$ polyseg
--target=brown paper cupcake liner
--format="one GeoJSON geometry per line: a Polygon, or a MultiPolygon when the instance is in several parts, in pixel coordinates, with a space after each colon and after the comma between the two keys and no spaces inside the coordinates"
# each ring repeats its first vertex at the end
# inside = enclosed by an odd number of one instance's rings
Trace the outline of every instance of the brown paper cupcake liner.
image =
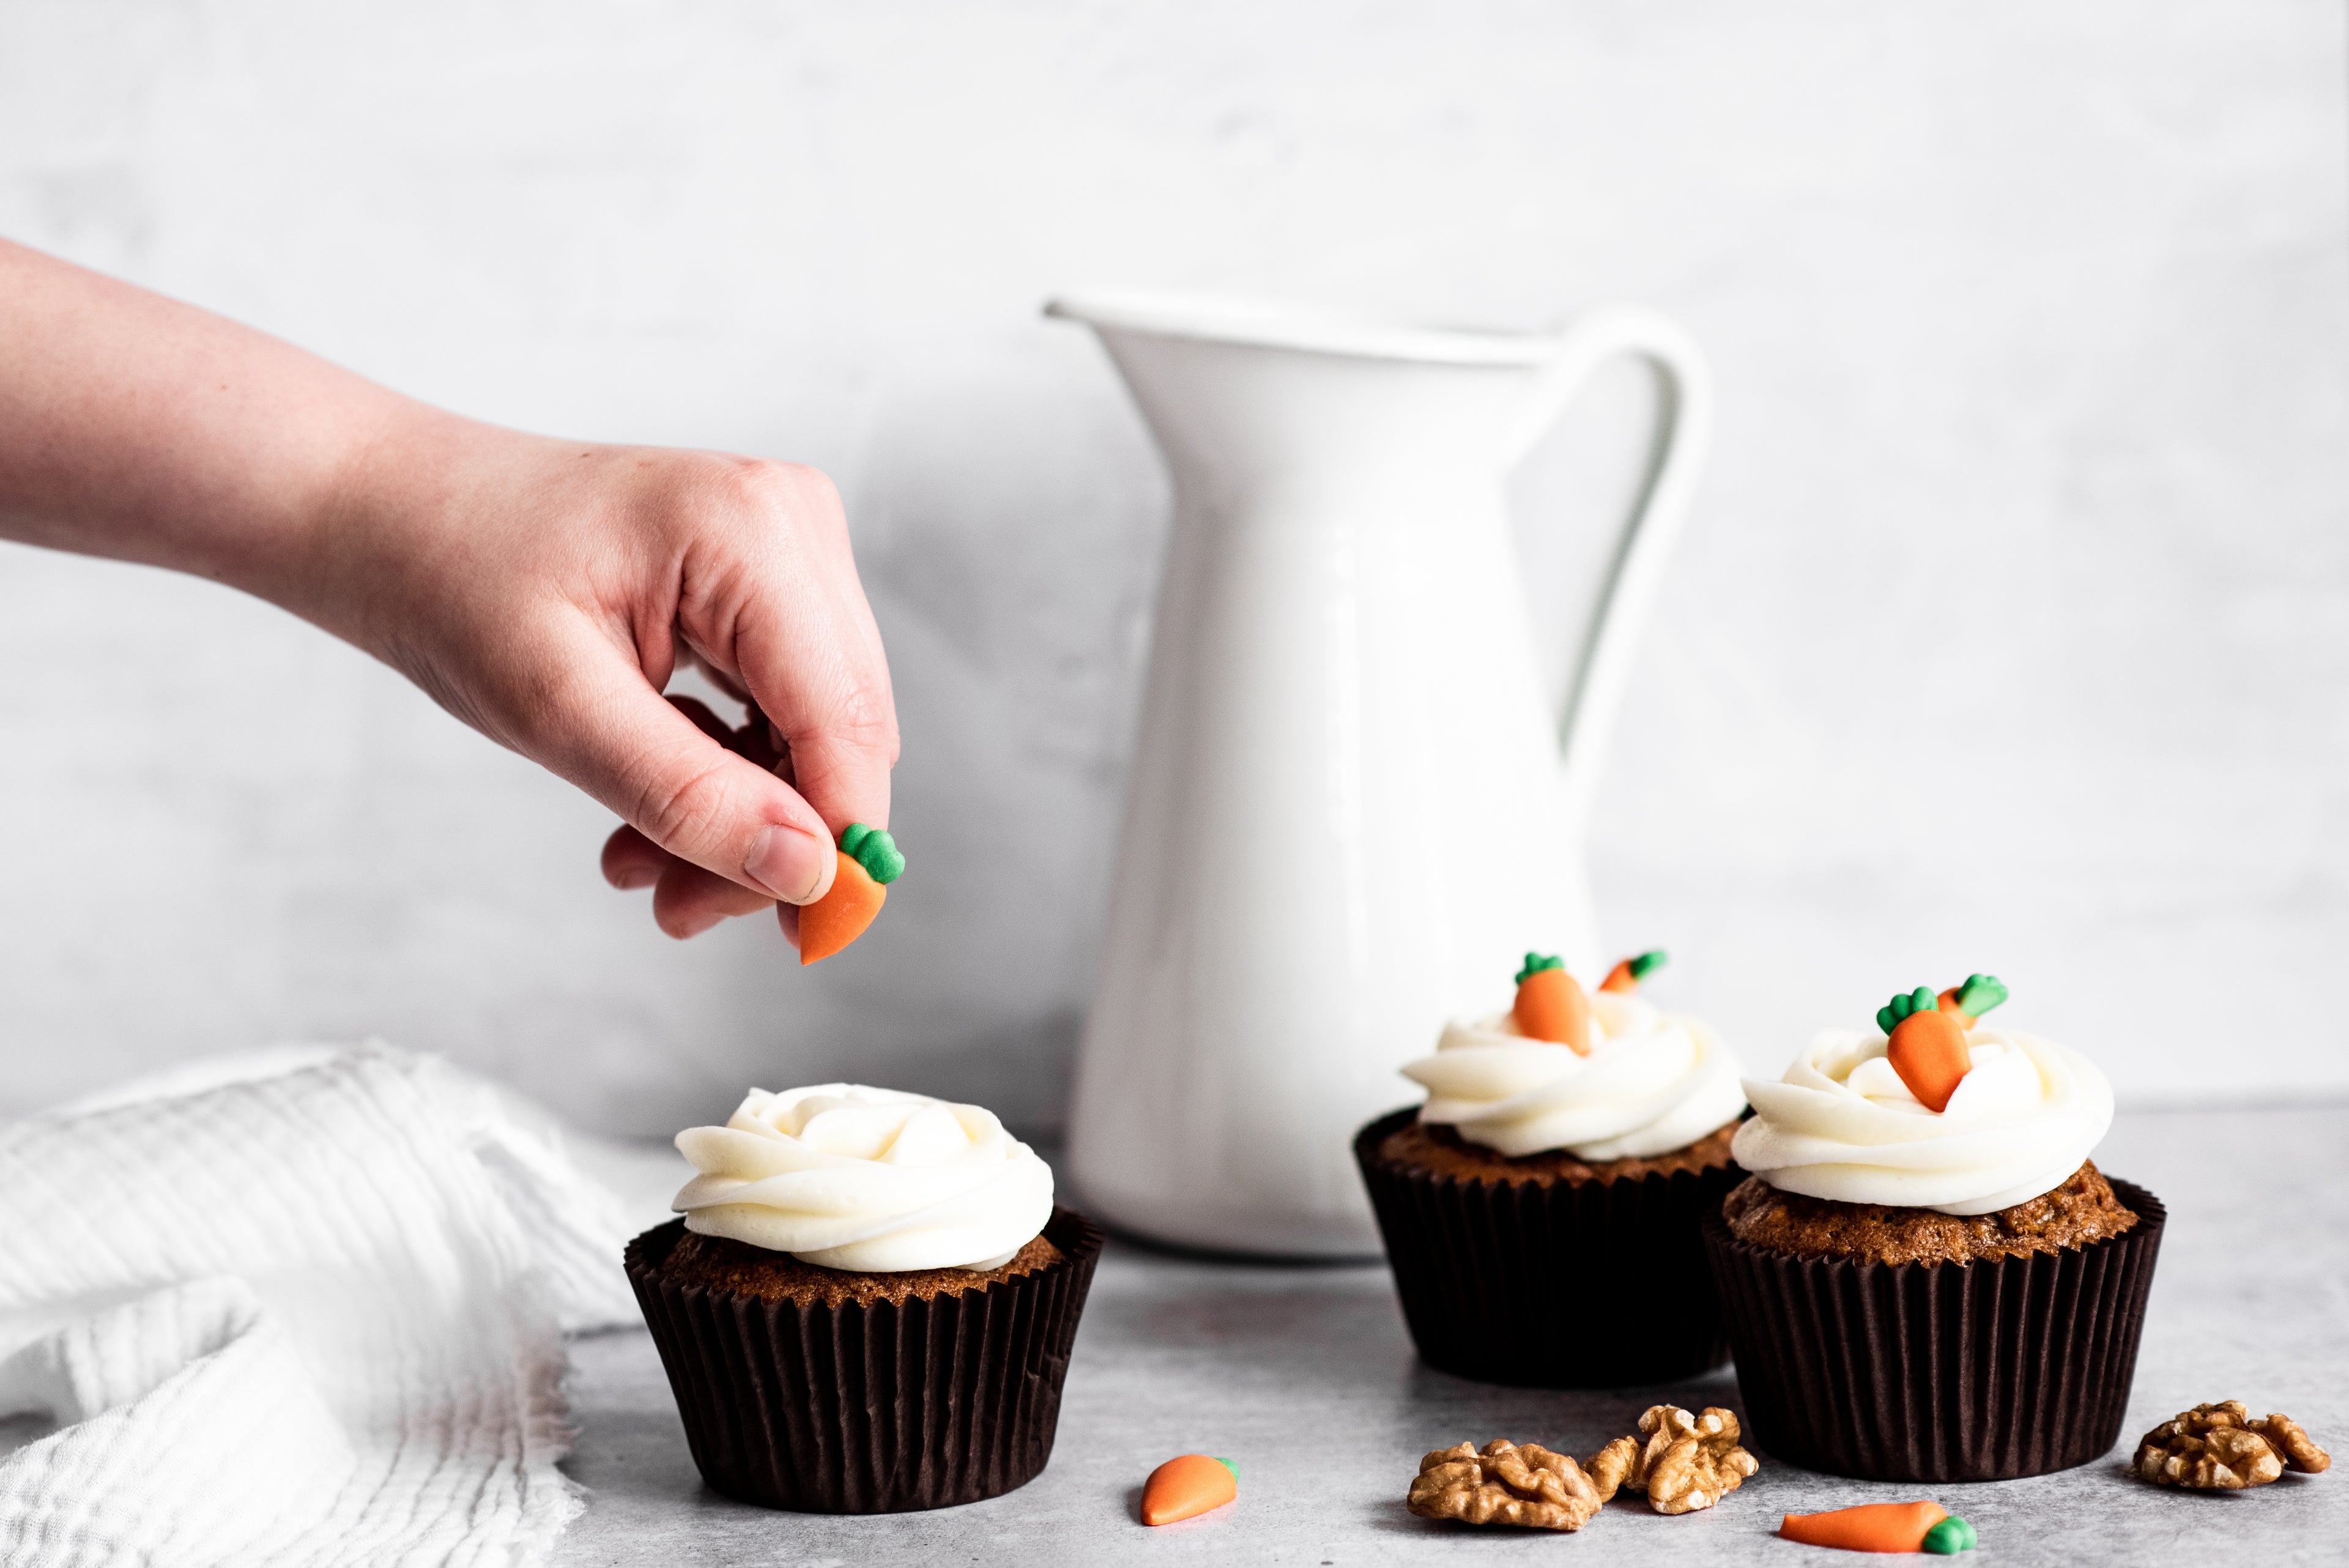
{"type": "Polygon", "coordinates": [[[1353,1147],[1378,1220],[1405,1318],[1422,1359],[1441,1370],[1487,1382],[1540,1387],[1622,1387],[1682,1380],[1720,1366],[1729,1356],[1716,1296],[1699,1236],[1699,1224],[1746,1175],[1735,1165],[1606,1182],[1489,1182],[1433,1172],[1382,1158],[1379,1147],[1418,1115],[1409,1106],[1374,1121],[1358,1134],[1353,1147]]]}
{"type": "Polygon", "coordinates": [[[1702,1233],[1727,1318],[1749,1435],[1769,1455],[1814,1469],[1863,1479],[1944,1481],[2005,1480],[2074,1468],[2112,1450],[2121,1432],[2166,1211],[2146,1189],[2115,1179],[2110,1185],[2139,1222],[2121,1235],[2057,1252],[1961,1265],[1805,1260],[1737,1241],[1715,1205],[1702,1233]]]}
{"type": "Polygon", "coordinates": [[[626,1247],[625,1265],[667,1373],[697,1466],[710,1487],[740,1501],[798,1511],[840,1513],[904,1512],[966,1503],[1012,1490],[1039,1475],[1050,1457],[1073,1338],[1102,1247],[1103,1231],[1072,1210],[1056,1208],[1043,1232],[1064,1255],[1050,1267],[957,1294],[836,1306],[771,1300],[666,1281],[656,1271],[685,1232],[681,1219],[643,1233],[626,1247]]]}

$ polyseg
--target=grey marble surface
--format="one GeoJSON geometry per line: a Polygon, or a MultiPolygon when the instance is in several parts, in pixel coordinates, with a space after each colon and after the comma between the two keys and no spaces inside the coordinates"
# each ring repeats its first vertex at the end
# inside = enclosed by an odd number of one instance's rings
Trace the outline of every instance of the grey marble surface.
{"type": "Polygon", "coordinates": [[[864,1518],[801,1517],[736,1504],[706,1490],[694,1470],[657,1359],[642,1332],[594,1336],[574,1345],[574,1414],[580,1438],[567,1469],[591,1495],[556,1556],[564,1565],[1195,1563],[1335,1564],[1569,1557],[1587,1564],[1669,1561],[1691,1564],[1834,1561],[1772,1536],[1780,1513],[1931,1495],[1978,1525],[1981,1563],[2154,1563],[2226,1556],[2267,1567],[2349,1561],[2349,1465],[2236,1495],[2177,1495],[2129,1480],[2120,1465],[2139,1432],[2193,1402],[2230,1397],[2291,1414],[2338,1453],[2349,1449],[2349,1106],[2123,1116],[2099,1156],[2102,1166],[2156,1190],[2171,1210],[2122,1448],[2102,1461],[2053,1477],[1971,1486],[1870,1485],[1807,1472],[1773,1460],[1714,1511],[1669,1518],[1619,1499],[1575,1536],[1432,1523],[1407,1515],[1401,1499],[1427,1449],[1501,1435],[1587,1455],[1667,1392],[1674,1403],[1740,1405],[1731,1374],[1671,1389],[1587,1394],[1513,1390],[1469,1383],[1422,1367],[1413,1354],[1382,1267],[1257,1268],[1172,1258],[1114,1243],[1103,1261],[1079,1338],[1052,1463],[1037,1481],[1002,1499],[935,1513],[864,1518]],[[1240,1464],[1242,1496],[1231,1510],[1151,1531],[1135,1522],[1139,1480],[1162,1459],[1194,1449],[1230,1455],[1240,1464]]]}

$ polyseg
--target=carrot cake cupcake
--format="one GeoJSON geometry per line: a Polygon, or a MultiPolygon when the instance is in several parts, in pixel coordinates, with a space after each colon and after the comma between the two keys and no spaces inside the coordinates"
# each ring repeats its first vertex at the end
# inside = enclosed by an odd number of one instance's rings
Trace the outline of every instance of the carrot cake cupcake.
{"type": "Polygon", "coordinates": [[[1705,1224],[1705,1241],[1729,1323],[1750,1429],[1769,1450],[1810,1468],[1869,1479],[1977,1480],[2036,1474],[2085,1463],[2118,1440],[2165,1213],[2144,1189],[2106,1178],[2089,1158],[2114,1114],[2110,1085],[2093,1062],[2054,1041],[1980,1022],[2008,995],[1995,978],[1974,974],[1961,986],[1902,993],[1878,1012],[1878,1029],[1822,1033],[1778,1081],[1744,1084],[1756,1113],[1733,1137],[1735,1159],[1752,1174],[1705,1224]]]}
{"type": "Polygon", "coordinates": [[[1655,951],[1622,961],[1588,992],[1556,958],[1528,953],[1508,1012],[1444,1028],[1434,1054],[1402,1069],[1429,1096],[1364,1127],[1355,1145],[1414,1343],[1431,1366],[1487,1381],[1541,1386],[1625,1386],[1682,1379],[1720,1365],[1727,1354],[1698,1228],[1741,1177],[1731,1158],[1732,1133],[1745,1105],[1736,1060],[1708,1024],[1663,1011],[1640,993],[1640,982],[1664,960],[1655,951]]]}
{"type": "Polygon", "coordinates": [[[698,1173],[674,1200],[682,1217],[635,1239],[624,1260],[678,1403],[694,1459],[710,1487],[743,1501],[809,1512],[898,1512],[969,1501],[1014,1490],[1041,1471],[1052,1446],[1063,1376],[1103,1235],[1074,1211],[1054,1206],[1052,1171],[985,1109],[865,1085],[830,1084],[772,1094],[754,1088],[724,1126],[688,1128],[676,1141],[698,1173]]]}

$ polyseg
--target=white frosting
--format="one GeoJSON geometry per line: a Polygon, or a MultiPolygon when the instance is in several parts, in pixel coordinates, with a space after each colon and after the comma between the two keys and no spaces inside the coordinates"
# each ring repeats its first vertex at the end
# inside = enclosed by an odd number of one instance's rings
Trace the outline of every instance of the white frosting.
{"type": "Polygon", "coordinates": [[[984,1108],[863,1085],[830,1084],[773,1093],[753,1088],[725,1127],[692,1127],[678,1135],[676,1145],[700,1173],[679,1191],[671,1207],[685,1214],[687,1229],[791,1254],[802,1262],[842,1270],[885,1272],[954,1267],[982,1271],[1000,1266],[1042,1231],[1053,1209],[1051,1169],[984,1108]]]}
{"type": "Polygon", "coordinates": [[[1938,1115],[1914,1098],[1886,1058],[1889,1041],[1881,1033],[1828,1032],[1791,1064],[1780,1083],[1748,1081],[1743,1085],[1758,1115],[1739,1127],[1732,1148],[1739,1164],[1781,1189],[1837,1201],[1930,1209],[1960,1216],[1990,1212],[2028,1200],[2060,1185],[2080,1167],[2106,1131],[2114,1111],[2110,1085],[2099,1069],[2075,1051],[2037,1036],[1978,1023],[1966,1035],[1971,1066],[1938,1115]]]}
{"type": "Polygon", "coordinates": [[[1666,1013],[1634,994],[1599,992],[1591,995],[1591,1051],[1585,1057],[1566,1045],[1526,1038],[1507,1013],[1473,1024],[1448,1023],[1434,1054],[1402,1069],[1431,1092],[1421,1120],[1452,1125],[1462,1137],[1513,1158],[1562,1147],[1586,1161],[1646,1157],[1684,1147],[1737,1116],[1744,1106],[1735,1058],[1708,1025],[1666,1013]]]}

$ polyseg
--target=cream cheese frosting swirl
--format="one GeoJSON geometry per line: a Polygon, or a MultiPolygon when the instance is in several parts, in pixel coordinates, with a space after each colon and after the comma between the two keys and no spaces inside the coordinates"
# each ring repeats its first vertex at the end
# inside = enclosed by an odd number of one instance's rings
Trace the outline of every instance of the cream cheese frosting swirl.
{"type": "Polygon", "coordinates": [[[802,1262],[846,1271],[885,1272],[959,1267],[981,1272],[1002,1265],[1042,1231],[1052,1211],[1052,1170],[984,1108],[864,1085],[829,1084],[773,1093],[753,1088],[725,1126],[687,1128],[675,1142],[698,1173],[672,1201],[689,1230],[790,1254],[802,1262]]]}
{"type": "Polygon", "coordinates": [[[1591,995],[1591,1052],[1587,1057],[1562,1044],[1525,1037],[1511,1014],[1445,1026],[1435,1054],[1409,1064],[1402,1071],[1431,1092],[1420,1119],[1453,1126],[1462,1137],[1511,1158],[1562,1148],[1587,1161],[1647,1157],[1684,1147],[1737,1116],[1744,1106],[1736,1060],[1710,1027],[1693,1019],[1670,1015],[1636,995],[1601,991],[1591,995]]]}
{"type": "Polygon", "coordinates": [[[1957,1216],[1981,1215],[2026,1201],[2059,1186],[2078,1169],[2109,1127],[2114,1106],[2109,1083],[2095,1064],[2063,1045],[2028,1033],[1978,1023],[1966,1033],[1970,1067],[1940,1114],[1919,1103],[1887,1059],[1888,1038],[1880,1033],[1827,1032],[1793,1062],[1779,1083],[1747,1080],[1744,1087],[1757,1113],[1734,1136],[1732,1152],[1739,1164],[1780,1189],[1836,1201],[1929,1209],[1957,1216]]]}

